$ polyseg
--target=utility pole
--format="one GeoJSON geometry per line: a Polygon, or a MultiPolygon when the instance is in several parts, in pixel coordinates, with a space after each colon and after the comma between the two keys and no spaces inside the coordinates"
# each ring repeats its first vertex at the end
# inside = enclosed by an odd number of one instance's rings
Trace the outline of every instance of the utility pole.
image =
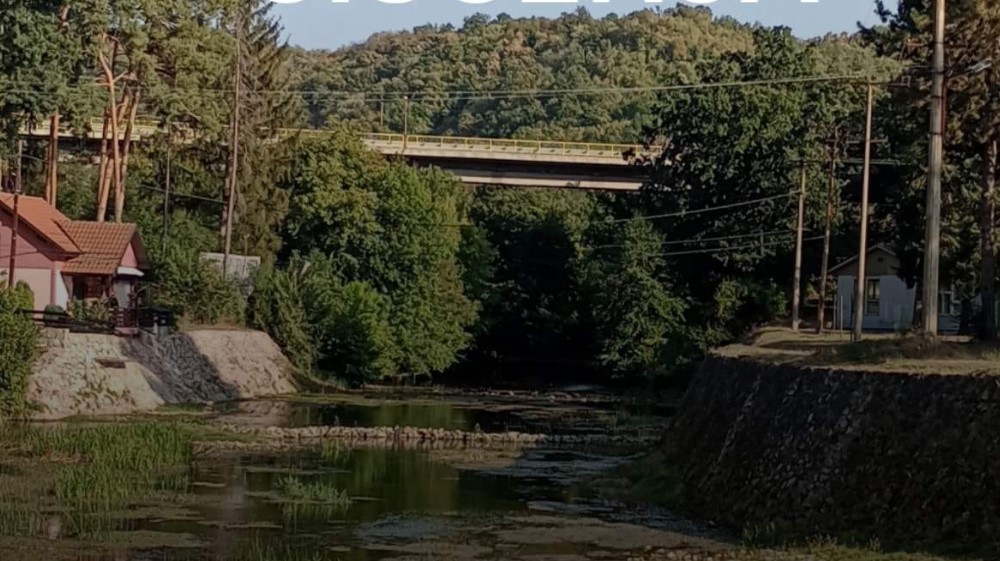
{"type": "Polygon", "coordinates": [[[403,155],[406,152],[408,145],[409,128],[410,106],[410,102],[409,97],[407,94],[404,98],[404,122],[403,155]]]}
{"type": "MultiPolygon", "coordinates": [[[[166,158],[165,183],[164,188],[163,220],[162,241],[162,250],[164,254],[166,253],[169,234],[169,218],[171,190],[172,146],[169,139],[168,144],[166,158]]],[[[168,124],[168,131],[170,130],[168,124]]]]}
{"type": "Polygon", "coordinates": [[[227,189],[227,198],[223,266],[223,277],[228,278],[228,274],[232,240],[233,219],[238,180],[240,120],[241,105],[242,67],[242,32],[243,28],[242,13],[242,7],[237,7],[235,26],[235,61],[233,106],[231,120],[230,155],[229,170],[230,174],[227,189]]]}
{"type": "Polygon", "coordinates": [[[23,139],[18,139],[18,153],[15,178],[13,185],[13,211],[12,234],[10,248],[9,268],[8,281],[10,290],[15,287],[16,279],[16,265],[17,247],[19,232],[19,205],[20,193],[22,186],[22,168],[24,141],[23,139]]]}
{"type": "Polygon", "coordinates": [[[932,94],[931,102],[930,143],[927,188],[926,195],[926,234],[924,258],[922,315],[924,334],[931,337],[938,336],[938,305],[940,261],[941,195],[944,158],[944,108],[945,50],[944,45],[946,17],[946,0],[936,0],[935,5],[932,94]]]}
{"type": "Polygon", "coordinates": [[[863,322],[866,310],[865,310],[867,279],[866,275],[867,255],[867,233],[869,217],[869,198],[873,119],[874,107],[874,84],[869,82],[867,86],[867,99],[864,164],[862,187],[861,216],[859,253],[857,263],[858,269],[854,297],[854,320],[852,336],[852,341],[859,342],[863,339],[863,322]]]}
{"type": "Polygon", "coordinates": [[[819,292],[819,303],[817,317],[817,333],[822,334],[825,330],[825,314],[827,290],[827,277],[829,273],[829,263],[832,228],[832,223],[834,216],[834,198],[837,191],[837,169],[840,139],[840,128],[834,125],[830,157],[830,181],[827,194],[825,221],[824,240],[822,259],[819,292]]]}
{"type": "Polygon", "coordinates": [[[803,254],[803,247],[807,178],[806,164],[804,160],[801,164],[801,185],[798,200],[797,232],[794,279],[792,311],[792,330],[797,333],[800,329],[801,281],[803,254]]]}

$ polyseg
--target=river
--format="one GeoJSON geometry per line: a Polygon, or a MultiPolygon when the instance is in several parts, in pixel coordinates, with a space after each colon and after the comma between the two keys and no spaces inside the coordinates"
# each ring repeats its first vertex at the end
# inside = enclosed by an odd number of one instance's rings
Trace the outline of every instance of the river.
{"type": "MultiPolygon", "coordinates": [[[[624,447],[548,447],[479,449],[455,446],[375,444],[350,446],[330,441],[320,446],[284,449],[211,450],[193,456],[182,491],[167,501],[136,505],[115,516],[113,535],[91,542],[80,540],[64,522],[56,529],[42,528],[50,540],[0,538],[0,559],[16,561],[35,559],[44,550],[46,561],[272,561],[458,559],[507,559],[575,561],[610,559],[638,559],[674,551],[722,551],[730,548],[733,540],[656,507],[610,501],[593,484],[647,451],[624,447]],[[300,493],[336,493],[319,500],[288,501],[287,494],[300,493]]],[[[198,423],[295,427],[329,425],[368,427],[407,426],[481,432],[543,432],[549,434],[588,434],[605,430],[637,435],[662,430],[670,409],[603,398],[539,394],[461,395],[376,393],[237,403],[163,414],[164,420],[192,416],[198,423]]]]}

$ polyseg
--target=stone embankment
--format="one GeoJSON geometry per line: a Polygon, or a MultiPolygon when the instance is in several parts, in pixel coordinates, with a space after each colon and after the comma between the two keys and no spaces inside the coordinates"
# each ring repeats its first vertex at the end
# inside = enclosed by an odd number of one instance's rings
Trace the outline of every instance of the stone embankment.
{"type": "Polygon", "coordinates": [[[777,528],[820,534],[854,531],[886,538],[995,540],[1000,528],[1000,379],[988,376],[947,376],[870,373],[767,364],[736,358],[711,357],[707,359],[688,391],[664,442],[667,459],[679,473],[685,488],[685,506],[696,515],[736,528],[772,524],[777,528]]]}
{"type": "Polygon", "coordinates": [[[583,447],[596,446],[625,448],[648,447],[660,440],[658,436],[647,434],[626,434],[620,433],[565,435],[551,435],[514,432],[490,433],[427,428],[401,427],[308,427],[296,428],[262,427],[227,425],[224,429],[233,433],[254,435],[281,442],[306,442],[324,440],[338,440],[352,443],[397,444],[440,444],[446,446],[477,448],[523,446],[583,447]]]}
{"type": "Polygon", "coordinates": [[[116,415],[152,410],[165,404],[202,403],[256,398],[296,393],[291,366],[277,345],[265,333],[250,331],[223,331],[211,330],[184,332],[161,338],[146,334],[133,338],[124,338],[107,335],[74,334],[54,330],[47,332],[46,351],[36,364],[29,385],[29,400],[39,407],[37,419],[52,420],[78,415],[116,415]]]}

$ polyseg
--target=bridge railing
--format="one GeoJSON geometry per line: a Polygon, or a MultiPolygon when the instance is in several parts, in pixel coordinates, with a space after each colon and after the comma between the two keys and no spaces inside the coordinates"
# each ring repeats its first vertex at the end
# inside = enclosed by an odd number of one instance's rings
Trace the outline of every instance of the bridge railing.
{"type": "MultiPolygon", "coordinates": [[[[530,154],[573,155],[621,160],[623,154],[631,152],[643,153],[645,149],[640,145],[626,144],[485,138],[472,137],[418,135],[406,135],[395,133],[363,133],[361,138],[371,146],[401,151],[405,148],[417,148],[461,151],[465,152],[474,151],[530,154]]],[[[140,119],[135,122],[133,128],[134,138],[140,138],[154,135],[161,130],[160,123],[154,120],[140,119]]],[[[282,134],[320,137],[330,135],[330,131],[315,129],[280,129],[282,134]]],[[[23,133],[37,135],[49,135],[49,121],[43,121],[23,133]]],[[[99,137],[103,126],[103,119],[93,119],[89,123],[92,137],[99,137]]],[[[119,137],[124,136],[124,131],[119,131],[119,137]]],[[[60,134],[71,134],[68,130],[60,134]]]]}
{"type": "Polygon", "coordinates": [[[444,150],[504,152],[579,155],[616,158],[620,159],[624,153],[632,151],[641,152],[643,147],[637,145],[533,140],[419,135],[406,135],[390,133],[369,133],[362,136],[372,145],[414,148],[435,148],[444,150]]]}

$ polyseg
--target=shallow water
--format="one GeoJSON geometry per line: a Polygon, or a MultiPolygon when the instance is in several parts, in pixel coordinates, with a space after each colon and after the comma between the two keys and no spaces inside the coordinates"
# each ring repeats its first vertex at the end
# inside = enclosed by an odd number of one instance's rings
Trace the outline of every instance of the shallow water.
{"type": "MultiPolygon", "coordinates": [[[[728,547],[697,526],[664,512],[641,512],[591,500],[589,492],[580,493],[579,483],[614,469],[640,451],[606,451],[529,449],[498,451],[447,449],[352,448],[329,444],[325,449],[196,458],[189,467],[189,489],[172,503],[135,507],[118,525],[131,543],[102,544],[103,554],[57,541],[45,561],[290,561],[342,560],[346,561],[440,559],[558,559],[562,561],[593,559],[626,559],[649,548],[728,547]],[[343,491],[351,498],[349,506],[294,502],[280,492],[284,478],[343,491]]],[[[415,400],[409,403],[391,399],[331,400],[313,398],[296,401],[280,400],[230,404],[215,409],[223,422],[249,422],[276,426],[341,425],[358,426],[413,426],[427,428],[585,432],[609,429],[624,419],[632,424],[662,423],[665,419],[617,412],[613,409],[550,403],[513,403],[508,400],[415,400]]],[[[4,540],[0,537],[0,558],[4,558],[4,540]]]]}
{"type": "Polygon", "coordinates": [[[315,398],[308,400],[269,400],[223,404],[215,407],[214,411],[235,421],[287,427],[334,426],[359,427],[401,427],[434,428],[465,431],[542,433],[547,434],[577,434],[610,430],[627,430],[641,428],[660,429],[673,410],[669,407],[630,403],[603,403],[595,405],[583,405],[548,401],[544,398],[505,398],[463,399],[449,398],[406,400],[401,396],[385,396],[345,398],[341,397],[315,398]]]}

